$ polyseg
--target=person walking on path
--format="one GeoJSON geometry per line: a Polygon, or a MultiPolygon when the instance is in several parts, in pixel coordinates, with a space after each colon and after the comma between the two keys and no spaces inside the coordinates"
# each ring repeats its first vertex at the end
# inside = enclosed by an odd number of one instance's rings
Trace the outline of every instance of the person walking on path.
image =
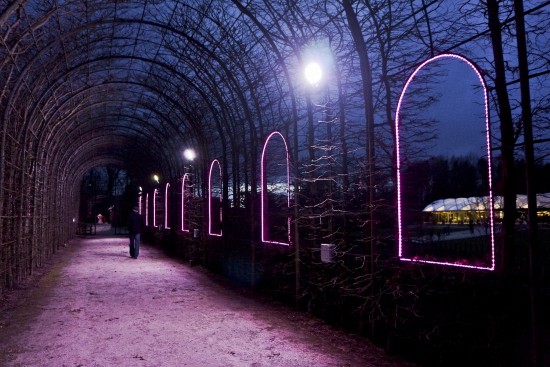
{"type": "Polygon", "coordinates": [[[129,216],[128,222],[129,240],[130,238],[129,248],[130,256],[136,260],[139,255],[140,236],[143,228],[143,218],[139,211],[138,207],[134,207],[132,211],[129,216]]]}

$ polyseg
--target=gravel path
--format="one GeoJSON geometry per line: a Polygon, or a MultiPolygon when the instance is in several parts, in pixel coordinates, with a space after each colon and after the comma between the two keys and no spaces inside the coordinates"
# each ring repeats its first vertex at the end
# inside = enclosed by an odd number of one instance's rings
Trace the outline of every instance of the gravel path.
{"type": "Polygon", "coordinates": [[[364,339],[338,331],[307,315],[253,295],[249,291],[236,289],[225,285],[203,270],[167,257],[158,249],[144,245],[137,261],[129,257],[126,238],[98,236],[73,240],[45,266],[19,289],[3,296],[0,320],[0,366],[141,366],[250,367],[282,366],[286,367],[353,366],[411,366],[388,355],[364,339]]]}

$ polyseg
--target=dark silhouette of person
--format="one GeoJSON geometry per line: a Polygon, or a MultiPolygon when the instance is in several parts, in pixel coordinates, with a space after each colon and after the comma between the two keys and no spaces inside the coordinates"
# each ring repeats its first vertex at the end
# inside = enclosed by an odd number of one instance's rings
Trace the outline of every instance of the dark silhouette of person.
{"type": "Polygon", "coordinates": [[[142,216],[139,212],[138,207],[134,207],[131,212],[128,219],[128,227],[130,243],[129,244],[129,248],[130,256],[135,259],[139,256],[140,236],[144,225],[142,216]]]}

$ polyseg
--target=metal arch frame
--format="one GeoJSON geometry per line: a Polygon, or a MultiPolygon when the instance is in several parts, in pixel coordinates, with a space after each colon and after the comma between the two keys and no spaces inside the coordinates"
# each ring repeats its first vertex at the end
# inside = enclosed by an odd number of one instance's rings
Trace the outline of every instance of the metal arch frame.
{"type": "Polygon", "coordinates": [[[186,210],[186,203],[187,196],[186,194],[189,189],[188,188],[186,184],[186,182],[190,183],[190,173],[185,173],[182,177],[181,191],[181,195],[180,218],[181,216],[180,230],[183,232],[190,232],[190,228],[187,228],[186,223],[186,216],[189,216],[189,213],[187,213],[190,208],[187,208],[188,210],[186,210]]]}
{"type": "MultiPolygon", "coordinates": [[[[53,134],[43,139],[44,143],[51,142],[51,140],[58,140],[57,136],[62,139],[62,134],[68,136],[75,135],[76,137],[95,134],[99,134],[98,128],[104,129],[103,135],[107,135],[106,132],[112,133],[117,131],[122,132],[124,131],[133,132],[131,136],[139,136],[148,137],[149,143],[153,142],[152,147],[157,148],[158,154],[162,155],[166,155],[166,149],[163,149],[166,145],[164,141],[158,137],[162,131],[156,125],[147,125],[145,121],[142,122],[146,129],[139,129],[135,121],[129,125],[115,125],[111,123],[99,126],[95,123],[99,121],[103,122],[105,119],[110,120],[114,120],[121,117],[121,115],[113,115],[112,118],[105,116],[100,116],[84,120],[84,126],[75,124],[80,120],[76,119],[73,119],[75,125],[70,130],[62,131],[62,129],[53,130],[53,134]]],[[[170,160],[168,155],[164,160],[170,160]]]]}
{"type": "Polygon", "coordinates": [[[413,262],[472,269],[494,271],[496,266],[495,254],[494,221],[494,209],[492,181],[492,169],[490,125],[488,90],[486,83],[481,70],[473,61],[461,55],[452,53],[444,53],[429,58],[416,67],[412,74],[408,77],[400,94],[396,110],[395,123],[395,130],[396,152],[397,161],[396,165],[397,191],[397,220],[398,242],[398,256],[401,261],[413,262]],[[485,118],[485,127],[486,149],[488,164],[489,211],[490,231],[491,257],[491,262],[490,266],[481,266],[436,260],[430,260],[422,258],[410,258],[403,255],[402,213],[401,170],[400,143],[400,135],[399,128],[401,123],[400,118],[401,106],[405,95],[410,84],[421,70],[427,65],[441,59],[456,59],[466,64],[476,75],[483,89],[483,93],[485,118]]]}
{"type": "MultiPolygon", "coordinates": [[[[151,62],[151,63],[159,65],[164,68],[167,68],[168,65],[164,64],[164,65],[155,60],[152,60],[143,58],[131,57],[134,59],[138,59],[142,61],[151,62]]],[[[182,76],[184,74],[182,74],[178,71],[170,67],[170,71],[174,74],[174,73],[178,75],[178,76],[182,76]]],[[[109,57],[109,59],[119,59],[122,57],[118,56],[111,56],[113,57],[109,57]]],[[[173,106],[178,106],[179,104],[173,100],[173,106]]],[[[91,61],[89,59],[86,64],[91,61]]],[[[35,58],[36,61],[40,58],[35,58]]],[[[20,75],[22,76],[25,74],[23,73],[20,75]]],[[[8,104],[12,106],[12,103],[8,104]]],[[[194,89],[197,90],[201,90],[199,89],[194,89]]],[[[18,84],[20,83],[15,83],[18,84]]],[[[13,93],[12,96],[13,98],[13,93]]]]}
{"type": "MultiPolygon", "coordinates": [[[[196,46],[198,45],[211,56],[217,59],[218,63],[221,63],[223,67],[225,64],[222,60],[218,59],[215,54],[211,53],[209,49],[205,47],[199,42],[193,39],[192,43],[196,46]]],[[[117,23],[125,24],[129,21],[122,22],[107,21],[103,22],[99,22],[95,24],[106,24],[111,23],[113,24],[117,23]]],[[[152,22],[145,22],[146,24],[157,27],[163,25],[158,23],[152,22]]],[[[72,30],[71,33],[75,33],[85,29],[87,27],[77,28],[72,30]]],[[[164,26],[163,29],[165,30],[174,31],[174,29],[170,27],[164,26]]],[[[156,60],[151,60],[147,59],[148,62],[152,62],[158,64],[160,63],[156,60]]],[[[227,75],[232,76],[228,69],[224,67],[227,75]]],[[[244,96],[240,93],[236,94],[240,95],[241,100],[244,100],[244,96]]],[[[117,55],[112,57],[118,59],[119,59],[121,55],[117,55]]],[[[235,91],[239,91],[241,88],[231,88],[235,91]]],[[[234,85],[237,84],[236,79],[230,78],[234,81],[234,85]]],[[[250,131],[253,133],[255,131],[253,126],[250,131]]],[[[40,58],[36,56],[35,60],[39,60],[40,58]]],[[[194,90],[201,90],[199,87],[194,90]]],[[[247,105],[244,102],[245,110],[247,105]]],[[[133,22],[136,20],[131,20],[128,22],[133,22]]],[[[191,38],[188,38],[188,41],[192,39],[191,38]]],[[[141,24],[144,22],[137,22],[141,24]]],[[[251,121],[250,117],[248,120],[251,121]]],[[[58,42],[57,40],[53,42],[58,42]]],[[[219,126],[224,126],[220,124],[219,126]]],[[[64,35],[67,33],[63,33],[64,35]]],[[[26,65],[29,66],[29,64],[26,65]]],[[[213,115],[216,116],[216,114],[213,115]]],[[[220,135],[223,136],[223,134],[220,135]]]]}
{"type": "MultiPolygon", "coordinates": [[[[142,20],[139,21],[134,19],[119,18],[115,20],[106,20],[88,23],[86,26],[77,27],[69,31],[62,33],[60,37],[49,43],[49,45],[62,42],[65,36],[74,34],[89,28],[91,24],[129,24],[134,23],[143,24],[169,31],[185,38],[197,48],[204,51],[211,57],[217,61],[217,64],[223,68],[225,72],[225,76],[228,76],[230,80],[232,80],[234,86],[238,85],[237,81],[232,77],[233,73],[226,65],[226,62],[218,57],[216,53],[212,52],[199,41],[186,35],[185,33],[174,28],[161,23],[142,20]]],[[[111,56],[115,59],[120,58],[120,55],[111,56]]],[[[45,51],[48,47],[43,47],[41,52],[45,51]]],[[[156,59],[153,63],[160,64],[156,59]]],[[[137,58],[136,56],[132,56],[132,58],[137,58]]],[[[130,40],[134,38],[126,38],[130,40]]],[[[39,59],[37,56],[35,60],[39,59]]],[[[30,66],[32,63],[26,65],[30,66]]],[[[181,59],[177,60],[181,62],[181,59]]]]}
{"type": "MultiPolygon", "coordinates": [[[[90,24],[119,24],[121,25],[131,23],[136,23],[149,25],[155,27],[161,26],[164,31],[169,31],[176,34],[183,35],[183,33],[177,30],[172,27],[167,26],[163,24],[144,20],[142,16],[142,20],[134,19],[125,19],[117,18],[119,19],[101,21],[90,23],[86,23],[85,26],[78,27],[70,31],[74,33],[90,28],[90,24]]],[[[215,57],[215,54],[211,53],[209,49],[203,46],[201,42],[196,41],[192,38],[187,38],[187,40],[194,44],[195,47],[201,48],[209,52],[211,56],[215,57]]],[[[218,63],[223,67],[226,63],[218,59],[218,63]]],[[[231,73],[228,73],[226,68],[226,75],[231,75],[231,73]]],[[[208,15],[202,14],[204,17],[205,15],[208,19],[208,15]]],[[[189,8],[196,10],[192,7],[189,8]]],[[[61,34],[66,34],[65,32],[61,34]]],[[[245,106],[247,104],[242,104],[245,106]]]]}
{"type": "MultiPolygon", "coordinates": [[[[65,162],[70,172],[75,167],[86,166],[88,161],[89,161],[95,157],[102,156],[114,157],[118,156],[112,152],[106,152],[106,148],[113,145],[113,141],[105,141],[104,136],[99,135],[93,139],[87,141],[87,144],[83,145],[78,142],[74,143],[75,147],[72,151],[68,149],[61,149],[56,150],[61,153],[55,161],[65,162]]],[[[138,157],[144,168],[142,174],[145,178],[150,173],[146,168],[154,165],[156,161],[160,168],[161,163],[157,157],[145,154],[145,152],[138,150],[134,150],[131,155],[138,157]],[[147,159],[147,157],[154,157],[154,159],[147,159]],[[145,162],[150,162],[147,164],[142,164],[145,162]],[[136,152],[142,154],[135,154],[136,152]]],[[[128,162],[129,154],[120,152],[121,160],[128,162]]],[[[120,141],[120,144],[129,139],[125,136],[121,136],[115,141],[120,141]]],[[[68,174],[68,172],[63,173],[68,174]]]]}
{"type": "MultiPolygon", "coordinates": [[[[235,97],[235,101],[240,99],[241,100],[245,118],[251,126],[249,132],[251,135],[251,140],[255,140],[254,136],[256,133],[256,125],[254,125],[253,116],[247,105],[242,82],[243,79],[234,78],[232,81],[226,82],[222,87],[226,87],[225,91],[229,91],[235,97]]],[[[229,125],[222,123],[223,119],[219,112],[216,113],[218,107],[222,109],[221,114],[225,114],[232,117],[232,120],[237,121],[240,119],[240,111],[230,108],[223,107],[223,104],[216,106],[212,103],[212,111],[219,131],[227,130],[232,135],[229,125]]],[[[28,86],[23,85],[30,79],[25,74],[25,82],[22,84],[14,88],[11,86],[6,89],[11,98],[15,95],[11,93],[16,92],[16,96],[12,99],[15,101],[21,101],[23,93],[24,94],[26,86],[28,91],[28,86]],[[16,90],[21,87],[20,91],[16,90]]],[[[221,101],[226,95],[224,91],[218,87],[216,87],[214,80],[219,79],[212,75],[205,77],[205,80],[210,80],[209,86],[221,101]]],[[[44,132],[44,136],[49,136],[54,129],[50,126],[42,125],[40,120],[47,121],[47,119],[42,115],[30,121],[27,119],[22,120],[26,126],[32,123],[37,123],[44,128],[48,132],[44,132]]],[[[44,154],[45,159],[46,169],[52,168],[52,164],[63,164],[63,161],[58,161],[50,154],[44,154]]],[[[59,136],[60,140],[56,144],[58,149],[61,149],[66,146],[62,140],[61,134],[66,134],[67,130],[59,129],[55,136],[59,136]]],[[[233,71],[231,70],[229,74],[227,73],[230,68],[228,60],[224,60],[220,65],[223,67],[228,64],[225,70],[225,77],[232,76],[233,71]]],[[[214,53],[212,49],[205,46],[202,41],[199,41],[199,45],[203,47],[207,52],[214,53]]],[[[81,154],[91,154],[93,149],[86,150],[86,146],[81,149],[81,154]]],[[[44,112],[39,110],[45,106],[38,103],[37,108],[37,114],[44,112]]],[[[21,120],[21,115],[13,120],[6,121],[6,122],[14,123],[21,120]]],[[[59,48],[57,49],[62,50],[68,44],[61,41],[59,48]]],[[[54,94],[45,99],[49,101],[57,99],[56,95],[54,94]]],[[[44,139],[39,142],[38,146],[44,146],[48,143],[44,139]]],[[[43,66],[45,65],[49,65],[41,60],[40,65],[44,70],[49,70],[43,66]]],[[[55,86],[45,83],[43,78],[41,84],[42,84],[49,88],[55,86]]],[[[194,60],[193,69],[198,70],[197,60],[194,60]]],[[[59,150],[54,157],[58,157],[63,153],[59,150]]],[[[54,13],[56,17],[60,17],[57,8],[54,13]]],[[[221,140],[225,143],[224,134],[220,134],[221,140]]],[[[11,109],[15,105],[9,104],[7,110],[11,109]]],[[[15,65],[21,64],[19,60],[14,62],[15,65]]],[[[85,29],[90,26],[87,24],[81,28],[85,29]]],[[[19,113],[19,109],[14,109],[15,114],[19,113]]],[[[73,120],[75,123],[79,122],[77,117],[73,120]]],[[[236,140],[231,140],[231,144],[236,144],[236,140]]],[[[197,51],[197,44],[195,44],[193,48],[197,51]]],[[[49,80],[52,74],[49,74],[46,79],[49,80]]],[[[84,120],[84,123],[90,123],[90,120],[84,120]]],[[[254,164],[256,160],[252,159],[251,164],[254,164]]],[[[201,126],[197,126],[197,130],[201,130],[201,126]]],[[[57,54],[63,56],[61,51],[57,54]]],[[[202,91],[203,88],[199,88],[198,90],[202,91]]],[[[116,19],[112,22],[116,24],[116,19]]],[[[228,165],[224,165],[225,170],[228,165]]],[[[136,36],[135,41],[139,40],[136,36]]],[[[60,32],[61,34],[65,34],[65,32],[60,32]]],[[[41,80],[36,78],[32,80],[41,80]]],[[[239,135],[236,131],[234,134],[239,135]]],[[[65,53],[65,57],[69,54],[65,53]]],[[[229,61],[231,61],[231,57],[229,57],[229,61]]],[[[70,107],[73,109],[74,105],[70,107]]],[[[151,22],[152,25],[155,22],[151,22]]],[[[223,75],[223,73],[217,75],[223,75]]],[[[144,20],[142,16],[142,21],[144,20]]]]}
{"type": "MultiPolygon", "coordinates": [[[[156,27],[163,26],[163,30],[167,30],[173,32],[175,31],[175,29],[160,23],[145,21],[143,19],[139,20],[135,19],[130,19],[123,22],[116,20],[102,21],[91,23],[96,25],[109,24],[126,24],[129,22],[136,22],[140,24],[147,24],[156,27]]],[[[200,47],[212,56],[217,56],[213,53],[200,42],[195,40],[194,38],[190,38],[186,39],[189,41],[191,40],[195,47],[200,46],[200,47]]],[[[71,30],[72,34],[88,29],[90,27],[90,23],[87,23],[81,27],[77,27],[71,30]]],[[[223,66],[226,65],[224,61],[218,59],[218,63],[223,66]]],[[[53,43],[58,42],[62,44],[63,40],[61,36],[61,39],[53,42],[53,43]]],[[[233,74],[226,69],[226,75],[231,75],[233,74]]],[[[66,32],[62,32],[61,35],[66,35],[66,32]]],[[[183,34],[180,32],[175,32],[181,35],[183,34]]],[[[255,129],[250,129],[252,133],[255,129]]],[[[102,38],[97,41],[103,40],[102,38]]],[[[39,56],[35,59],[38,60],[39,56]]],[[[241,88],[237,88],[238,91],[241,88]]],[[[246,106],[246,103],[243,105],[246,106]]],[[[40,55],[40,51],[38,55],[40,55]]],[[[130,39],[130,37],[127,38],[130,39]]]]}
{"type": "Polygon", "coordinates": [[[287,238],[288,242],[275,241],[271,239],[268,226],[269,224],[267,209],[268,192],[267,185],[265,161],[267,148],[273,137],[279,136],[284,144],[286,156],[285,158],[286,162],[287,205],[287,209],[290,210],[290,156],[287,142],[284,136],[278,131],[273,131],[265,140],[261,157],[261,241],[264,243],[288,246],[291,244],[291,222],[290,215],[287,215],[287,238]]]}
{"type": "Polygon", "coordinates": [[[103,151],[104,144],[101,140],[101,136],[88,143],[94,147],[83,149],[83,154],[78,154],[73,158],[65,159],[67,160],[62,159],[63,154],[53,161],[58,164],[59,170],[62,174],[62,177],[72,177],[76,180],[82,179],[81,175],[94,167],[97,167],[100,162],[103,164],[114,164],[121,167],[125,167],[126,157],[124,156],[119,156],[103,153],[97,154],[95,153],[103,151]]]}
{"type": "Polygon", "coordinates": [[[78,202],[78,199],[76,190],[80,191],[80,185],[77,183],[81,182],[83,175],[87,173],[91,169],[95,167],[108,166],[124,167],[124,161],[116,158],[103,156],[96,156],[88,160],[86,165],[79,166],[76,170],[72,167],[64,167],[63,170],[68,173],[66,182],[70,196],[76,198],[75,202],[78,202]]]}
{"type": "MultiPolygon", "coordinates": [[[[86,23],[86,24],[71,30],[71,34],[79,32],[83,30],[87,30],[90,26],[90,24],[94,24],[98,25],[105,24],[122,24],[120,25],[126,24],[129,22],[136,22],[140,24],[146,24],[154,27],[158,27],[164,25],[159,23],[145,21],[143,18],[141,20],[135,19],[129,19],[131,20],[125,19],[123,22],[119,19],[105,21],[101,21],[90,23],[86,23]]],[[[172,27],[164,26],[163,30],[172,32],[177,31],[172,27]]],[[[197,45],[203,46],[200,42],[193,42],[196,48],[197,45]]],[[[57,40],[53,42],[62,42],[62,40],[57,40]]],[[[183,33],[178,32],[179,36],[183,33]]],[[[206,51],[210,50],[204,47],[206,51]]],[[[221,65],[225,64],[222,61],[221,65]]],[[[61,34],[66,34],[65,32],[61,34]]],[[[197,10],[191,7],[190,8],[197,10]]],[[[211,54],[212,56],[216,55],[211,54]]],[[[55,10],[58,11],[58,9],[55,10]]],[[[127,38],[130,39],[130,37],[127,38]]]]}
{"type": "MultiPolygon", "coordinates": [[[[164,130],[157,125],[148,123],[147,121],[140,118],[135,118],[132,116],[128,116],[122,113],[116,113],[102,114],[101,116],[89,117],[82,119],[78,118],[80,113],[85,113],[89,110],[94,108],[104,106],[110,102],[100,101],[88,105],[78,110],[76,114],[72,115],[70,120],[63,119],[53,126],[48,127],[55,133],[51,135],[43,136],[43,141],[52,140],[58,133],[55,132],[62,130],[57,128],[60,124],[66,128],[62,133],[69,134],[78,130],[82,131],[83,126],[93,125],[93,129],[109,127],[117,128],[122,131],[126,130],[135,132],[135,135],[147,135],[154,139],[155,145],[165,145],[165,140],[175,135],[165,135],[164,130]],[[120,124],[114,124],[111,122],[121,118],[126,118],[129,123],[124,125],[120,124]],[[97,123],[97,122],[105,123],[103,125],[97,123]]],[[[42,131],[46,132],[47,128],[42,131]]],[[[156,113],[160,112],[152,110],[156,113]]],[[[179,131],[176,135],[180,135],[179,131]]]]}
{"type": "MultiPolygon", "coordinates": [[[[214,233],[212,230],[213,219],[212,206],[212,172],[216,163],[219,170],[219,178],[222,184],[222,191],[223,189],[223,181],[222,168],[220,162],[216,159],[211,161],[208,178],[208,235],[213,236],[219,237],[223,236],[223,230],[221,227],[219,233],[214,233]]],[[[223,209],[222,211],[223,194],[220,198],[220,225],[223,225],[223,209]]]]}
{"type": "MultiPolygon", "coordinates": [[[[202,130],[198,129],[198,125],[196,128],[194,124],[190,125],[191,129],[195,131],[194,136],[199,136],[199,137],[203,136],[202,130]]],[[[179,106],[175,100],[172,100],[173,104],[174,105],[179,106]]],[[[181,111],[186,115],[188,115],[188,113],[184,110],[181,111]]],[[[159,113],[159,116],[163,117],[163,115],[159,113]]],[[[193,120],[189,118],[188,121],[193,121],[193,120]]],[[[156,91],[158,91],[158,89],[153,89],[156,91]]],[[[138,85],[142,85],[140,84],[135,84],[138,85]]],[[[201,140],[205,140],[203,139],[201,138],[201,140]]],[[[206,98],[206,96],[203,97],[206,98]]],[[[149,87],[151,86],[146,86],[149,87]]]]}
{"type": "Polygon", "coordinates": [[[169,222],[169,200],[168,200],[170,184],[168,181],[165,186],[164,208],[164,228],[166,229],[170,229],[169,222]]]}
{"type": "MultiPolygon", "coordinates": [[[[121,156],[117,158],[111,154],[104,153],[104,149],[100,149],[106,144],[100,135],[94,139],[97,143],[93,141],[88,142],[88,148],[83,148],[77,147],[77,151],[82,149],[83,153],[71,155],[67,158],[63,157],[67,154],[67,150],[57,149],[52,158],[51,168],[54,168],[54,172],[61,172],[61,177],[67,180],[71,178],[71,186],[78,186],[77,181],[81,179],[83,173],[96,166],[100,162],[106,163],[109,162],[118,163],[116,162],[128,163],[128,159],[127,155],[121,156]],[[82,173],[74,173],[79,171],[82,173]]],[[[121,140],[128,139],[124,135],[118,138],[121,140]]],[[[143,171],[142,175],[146,175],[148,173],[143,171]]],[[[120,167],[125,167],[125,164],[121,164],[120,167]]]]}
{"type": "MultiPolygon", "coordinates": [[[[105,86],[106,84],[97,85],[91,86],[76,93],[74,93],[61,104],[56,105],[56,110],[51,113],[51,118],[56,114],[60,113],[59,111],[64,105],[69,103],[74,98],[80,95],[83,95],[91,90],[105,86]]],[[[108,84],[116,84],[118,83],[126,85],[134,85],[138,86],[143,87],[161,95],[168,97],[168,94],[163,94],[161,90],[152,86],[141,83],[119,82],[111,82],[108,84]]],[[[173,107],[181,107],[181,105],[175,100],[171,98],[168,98],[173,107]]],[[[177,125],[173,125],[174,128],[177,132],[177,125]]],[[[139,104],[135,100],[131,103],[139,104]]],[[[158,116],[165,117],[161,114],[157,113],[158,116]]],[[[163,119],[169,123],[171,122],[166,119],[163,119]]],[[[44,104],[46,105],[48,101],[46,100],[44,104]]],[[[146,106],[148,110],[151,107],[146,106]]]]}
{"type": "MultiPolygon", "coordinates": [[[[142,121],[144,127],[145,126],[151,128],[155,130],[159,130],[155,134],[154,132],[153,136],[157,136],[162,133],[163,130],[160,130],[158,125],[152,124],[147,124],[146,121],[142,121]]],[[[120,126],[121,129],[134,130],[139,134],[143,134],[145,132],[135,129],[128,129],[127,126],[120,126]]],[[[58,133],[63,130],[55,128],[58,126],[48,126],[49,130],[53,130],[53,131],[58,133]]],[[[81,123],[78,120],[78,116],[72,116],[72,121],[81,123]]],[[[65,119],[61,119],[58,125],[63,123],[65,127],[69,126],[65,123],[65,119]]],[[[83,109],[79,110],[79,113],[83,111],[87,108],[91,108],[96,105],[90,105],[83,109]]],[[[48,136],[48,138],[44,137],[42,139],[43,141],[50,140],[54,136],[48,136]]],[[[155,145],[160,146],[162,145],[162,141],[158,141],[155,145]]],[[[162,114],[158,111],[155,110],[155,113],[162,117],[162,114]]],[[[100,101],[96,103],[99,105],[102,103],[110,103],[108,102],[104,102],[100,101]]],[[[89,119],[88,123],[93,123],[94,119],[89,119]]],[[[118,118],[122,115],[118,114],[119,115],[112,115],[116,118],[118,118]]],[[[46,129],[43,130],[45,133],[46,129]]],[[[79,128],[82,126],[78,126],[79,128]]],[[[98,118],[100,117],[95,117],[98,118]]]]}
{"type": "MultiPolygon", "coordinates": [[[[135,140],[129,140],[131,139],[135,139],[135,136],[141,136],[137,134],[133,137],[120,133],[114,134],[110,131],[108,135],[105,131],[98,133],[92,126],[88,125],[91,136],[93,131],[96,134],[91,139],[85,138],[80,140],[76,139],[71,139],[71,135],[67,134],[65,135],[70,139],[63,140],[61,136],[60,139],[50,139],[48,143],[56,142],[56,144],[50,145],[50,149],[58,149],[63,151],[64,156],[62,159],[66,160],[70,158],[70,154],[75,153],[79,150],[85,148],[85,144],[82,144],[82,140],[87,141],[91,141],[98,138],[101,139],[104,145],[108,145],[110,140],[114,136],[123,136],[127,140],[131,142],[135,145],[135,140]],[[67,149],[73,146],[75,150],[67,149]]],[[[129,150],[133,152],[139,152],[144,150],[138,148],[129,150]]],[[[122,150],[118,146],[111,154],[122,150]]],[[[152,146],[156,147],[160,147],[160,142],[152,146]]],[[[162,150],[158,148],[158,153],[162,155],[162,150]]],[[[144,139],[148,137],[145,135],[141,134],[144,139]]],[[[132,130],[130,127],[125,130],[132,130]]],[[[79,135],[76,137],[80,137],[83,135],[79,135]]],[[[85,129],[84,133],[87,133],[85,129]]],[[[129,143],[127,146],[131,146],[129,143]]]]}

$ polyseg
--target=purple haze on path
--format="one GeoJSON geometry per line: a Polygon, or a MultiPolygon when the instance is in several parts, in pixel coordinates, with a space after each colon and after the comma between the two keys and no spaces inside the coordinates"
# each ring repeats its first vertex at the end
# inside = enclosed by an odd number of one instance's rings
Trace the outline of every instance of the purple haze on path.
{"type": "Polygon", "coordinates": [[[35,279],[27,290],[21,290],[20,302],[0,312],[0,366],[115,366],[268,367],[332,367],[405,366],[410,365],[386,354],[364,339],[341,332],[312,317],[259,297],[243,289],[235,289],[198,267],[190,267],[180,261],[166,257],[161,250],[144,245],[137,261],[128,256],[128,239],[110,236],[74,239],[54,256],[55,263],[48,266],[43,276],[35,279]]]}

